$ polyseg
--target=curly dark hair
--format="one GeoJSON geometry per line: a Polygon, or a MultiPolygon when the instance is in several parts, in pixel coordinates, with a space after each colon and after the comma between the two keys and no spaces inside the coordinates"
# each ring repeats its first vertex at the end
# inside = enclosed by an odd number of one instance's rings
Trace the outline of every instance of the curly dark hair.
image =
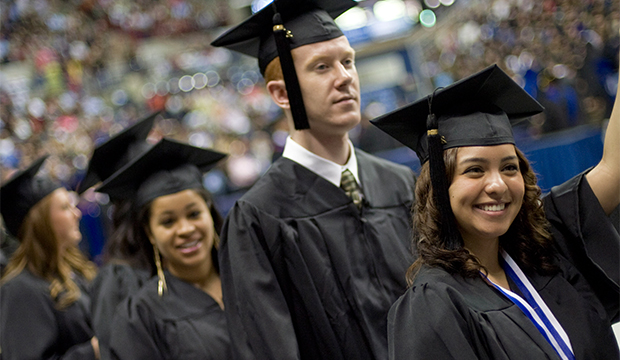
{"type": "Polygon", "coordinates": [[[114,202],[112,216],[112,226],[113,230],[106,245],[105,262],[110,262],[125,263],[134,268],[143,269],[152,273],[154,271],[153,252],[151,244],[136,238],[134,228],[136,221],[136,216],[133,210],[133,203],[129,200],[114,202]]]}
{"type": "MultiPolygon", "coordinates": [[[[517,216],[506,233],[499,238],[500,246],[511,255],[525,273],[536,272],[540,274],[551,274],[557,271],[553,258],[553,239],[548,230],[549,225],[544,212],[541,199],[541,191],[537,184],[536,176],[524,154],[515,147],[521,173],[524,179],[525,189],[523,204],[517,216]]],[[[423,264],[434,267],[440,267],[451,273],[471,278],[479,276],[480,270],[484,268],[475,255],[464,247],[454,250],[447,249],[440,237],[441,228],[440,215],[435,203],[430,178],[429,166],[427,161],[422,167],[415,188],[416,202],[413,208],[413,225],[414,229],[413,246],[418,256],[416,260],[407,271],[407,281],[411,285],[418,271],[423,264]]],[[[447,178],[452,180],[455,172],[458,147],[444,151],[444,159],[447,178]]]]}

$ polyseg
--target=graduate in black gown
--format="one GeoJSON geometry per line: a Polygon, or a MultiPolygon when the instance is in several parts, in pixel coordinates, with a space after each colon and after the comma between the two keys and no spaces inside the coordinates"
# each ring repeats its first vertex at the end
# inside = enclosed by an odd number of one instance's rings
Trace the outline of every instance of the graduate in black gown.
{"type": "Polygon", "coordinates": [[[272,99],[285,113],[290,131],[283,154],[229,212],[223,229],[220,262],[224,295],[235,359],[387,359],[387,316],[390,305],[406,290],[405,271],[413,259],[410,250],[411,225],[409,220],[415,179],[411,169],[381,159],[354,148],[347,133],[360,123],[360,86],[355,64],[355,52],[333,19],[357,3],[351,0],[321,1],[277,0],[211,43],[256,57],[272,99]]]}
{"type": "MultiPolygon", "coordinates": [[[[104,255],[105,264],[101,267],[91,285],[91,300],[93,324],[93,328],[102,347],[104,358],[110,357],[106,353],[109,343],[111,330],[110,326],[116,306],[129,295],[136,293],[143,284],[151,277],[155,270],[151,265],[153,257],[152,246],[133,238],[131,230],[134,222],[131,210],[132,202],[128,199],[118,199],[112,198],[113,209],[111,233],[106,240],[104,255]]],[[[152,145],[146,141],[159,111],[150,114],[95,148],[90,160],[87,171],[76,191],[81,194],[108,178],[146,150],[152,145]]]]}
{"type": "Polygon", "coordinates": [[[90,299],[87,290],[88,282],[94,278],[96,271],[95,265],[88,261],[77,246],[82,237],[79,229],[80,211],[75,205],[75,198],[63,187],[44,175],[36,176],[47,156],[36,161],[27,169],[17,174],[0,188],[0,210],[7,230],[21,242],[11,258],[0,284],[0,346],[1,356],[3,360],[26,359],[99,359],[99,345],[91,326],[90,299]]]}
{"type": "Polygon", "coordinates": [[[610,325],[617,321],[620,307],[618,267],[620,236],[607,217],[620,202],[620,108],[617,101],[606,132],[603,157],[598,165],[554,188],[541,201],[535,175],[523,154],[515,147],[510,121],[542,111],[542,107],[495,65],[414,103],[372,121],[377,126],[416,151],[423,164],[416,188],[417,203],[414,209],[415,247],[419,256],[409,271],[410,289],[391,308],[388,323],[389,359],[619,359],[618,346],[610,325]]]}
{"type": "Polygon", "coordinates": [[[104,182],[98,190],[115,198],[132,199],[134,216],[133,238],[151,245],[154,253],[153,267],[157,269],[157,276],[147,281],[137,293],[131,295],[117,306],[111,326],[110,348],[113,359],[227,359],[231,357],[227,324],[223,308],[221,285],[218,269],[216,249],[218,234],[222,221],[209,194],[202,185],[202,174],[225,156],[221,153],[191,146],[164,138],[151,148],[104,182]]]}

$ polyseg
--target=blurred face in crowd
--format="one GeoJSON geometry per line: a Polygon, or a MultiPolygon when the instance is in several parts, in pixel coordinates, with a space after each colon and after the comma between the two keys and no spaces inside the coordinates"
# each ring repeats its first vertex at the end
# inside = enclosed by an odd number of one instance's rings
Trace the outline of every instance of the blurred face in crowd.
{"type": "Polygon", "coordinates": [[[513,144],[505,144],[493,146],[462,147],[458,149],[456,160],[456,167],[452,181],[449,188],[450,202],[466,247],[474,242],[487,241],[496,241],[501,235],[505,234],[518,214],[523,202],[525,190],[524,180],[519,168],[519,161],[513,144]]]}
{"type": "Polygon", "coordinates": [[[196,192],[190,189],[173,194],[158,197],[151,203],[151,214],[149,220],[149,229],[147,233],[152,243],[156,244],[161,254],[165,259],[167,268],[175,275],[182,273],[202,265],[207,261],[211,261],[210,254],[214,239],[214,227],[213,220],[205,200],[196,192]]]}
{"type": "MultiPolygon", "coordinates": [[[[331,40],[301,46],[291,51],[295,64],[296,71],[302,92],[304,103],[312,132],[329,135],[340,134],[345,134],[361,121],[359,80],[355,64],[355,52],[344,35],[331,40]]],[[[281,79],[276,81],[279,85],[280,92],[274,94],[268,83],[268,88],[277,104],[281,105],[284,99],[284,108],[289,106],[284,83],[281,79]]]]}
{"type": "Polygon", "coordinates": [[[77,199],[74,193],[70,193],[64,188],[59,188],[50,194],[50,219],[52,230],[59,243],[59,248],[64,248],[77,245],[80,241],[82,237],[79,227],[79,222],[81,218],[81,211],[76,207],[77,199]]]}

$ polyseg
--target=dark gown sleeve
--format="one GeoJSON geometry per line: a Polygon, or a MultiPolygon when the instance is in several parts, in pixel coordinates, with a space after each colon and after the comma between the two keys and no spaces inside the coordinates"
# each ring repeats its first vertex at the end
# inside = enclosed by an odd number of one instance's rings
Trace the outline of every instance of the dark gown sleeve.
{"type": "Polygon", "coordinates": [[[550,194],[544,198],[544,206],[546,215],[551,225],[551,232],[560,253],[582,273],[605,308],[610,322],[617,322],[619,318],[620,302],[620,236],[609,218],[605,213],[589,185],[584,172],[562,184],[553,188],[550,194]]]}
{"type": "MultiPolygon", "coordinates": [[[[24,282],[16,281],[7,283],[0,287],[0,335],[1,359],[6,360],[18,359],[22,360],[33,359],[39,360],[50,359],[75,360],[85,360],[96,359],[90,340],[69,347],[62,355],[58,355],[59,339],[59,325],[50,295],[24,282]]],[[[63,330],[69,332],[69,328],[63,330]]]]}
{"type": "Polygon", "coordinates": [[[112,321],[112,330],[110,341],[110,350],[112,358],[122,360],[146,359],[153,360],[164,359],[162,352],[158,347],[156,340],[159,336],[153,332],[156,327],[154,323],[155,319],[148,307],[143,305],[139,299],[130,296],[119,304],[112,321]]]}
{"type": "Polygon", "coordinates": [[[106,346],[110,344],[111,324],[116,307],[126,298],[139,290],[142,284],[148,278],[148,274],[145,270],[143,273],[134,271],[127,265],[109,264],[102,268],[93,282],[91,288],[93,328],[100,344],[106,346]]]}
{"type": "Polygon", "coordinates": [[[224,302],[233,352],[236,359],[264,359],[268,360],[285,359],[299,359],[299,352],[294,329],[286,300],[275,274],[269,256],[281,249],[269,247],[265,239],[269,239],[274,243],[279,243],[285,228],[280,229],[280,224],[276,219],[264,214],[250,204],[240,201],[231,210],[224,224],[221,247],[219,253],[220,272],[222,281],[224,302]]]}
{"type": "Polygon", "coordinates": [[[439,291],[425,284],[410,288],[391,308],[388,317],[388,348],[390,360],[413,360],[444,359],[475,360],[485,358],[476,353],[467,324],[470,320],[461,314],[465,313],[459,309],[459,303],[451,300],[446,291],[439,291]]]}

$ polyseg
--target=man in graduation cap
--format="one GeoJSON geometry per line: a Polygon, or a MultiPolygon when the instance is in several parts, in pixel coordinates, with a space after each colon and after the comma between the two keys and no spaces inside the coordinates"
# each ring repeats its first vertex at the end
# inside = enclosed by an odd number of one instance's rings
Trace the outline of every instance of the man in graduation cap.
{"type": "Polygon", "coordinates": [[[360,87],[355,65],[355,52],[333,19],[357,3],[351,0],[309,1],[277,0],[218,38],[213,43],[257,58],[269,92],[274,102],[283,109],[291,129],[283,154],[257,183],[237,202],[228,215],[223,232],[220,259],[225,304],[236,359],[387,359],[386,319],[389,306],[406,290],[405,271],[412,259],[409,247],[411,232],[409,212],[413,201],[414,176],[411,169],[385,161],[354,148],[347,132],[360,123],[360,87]]]}

